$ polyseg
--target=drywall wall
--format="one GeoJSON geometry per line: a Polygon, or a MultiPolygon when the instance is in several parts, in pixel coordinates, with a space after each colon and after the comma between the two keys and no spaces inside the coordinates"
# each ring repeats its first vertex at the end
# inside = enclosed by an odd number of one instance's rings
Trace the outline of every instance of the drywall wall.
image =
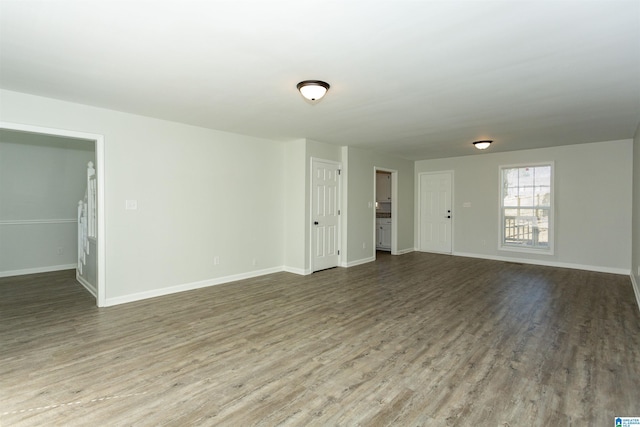
{"type": "MultiPolygon", "coordinates": [[[[453,252],[457,254],[501,259],[530,260],[539,263],[622,273],[629,272],[631,248],[632,140],[623,140],[501,153],[485,153],[469,156],[416,162],[416,183],[420,173],[447,170],[454,170],[453,219],[453,252]],[[531,163],[555,161],[555,255],[526,254],[498,250],[499,166],[531,163]],[[470,205],[463,208],[463,203],[470,205]]],[[[416,247],[419,241],[417,233],[419,219],[416,211],[416,247]]]]}
{"type": "MultiPolygon", "coordinates": [[[[88,133],[104,136],[106,247],[106,306],[285,269],[302,274],[310,273],[309,247],[310,217],[309,193],[311,157],[340,162],[347,168],[343,159],[350,152],[345,148],[305,139],[288,143],[238,135],[47,98],[2,90],[3,105],[0,121],[88,133]],[[136,203],[137,209],[126,209],[127,201],[136,203]]],[[[373,201],[374,167],[399,170],[399,214],[398,249],[412,250],[413,200],[413,162],[389,157],[364,150],[353,149],[350,153],[352,177],[351,193],[373,201]]],[[[370,244],[365,252],[347,249],[349,239],[373,242],[373,209],[356,205],[352,213],[343,218],[342,265],[373,259],[375,249],[370,244]],[[347,232],[349,220],[357,224],[347,232]]],[[[343,202],[347,193],[343,186],[343,202]]]]}
{"type": "Polygon", "coordinates": [[[222,132],[120,112],[3,90],[0,94],[3,100],[0,120],[5,121],[103,135],[105,143],[106,291],[107,305],[203,286],[221,281],[282,269],[284,249],[284,143],[222,132]],[[126,200],[136,200],[137,210],[125,210],[126,200]]]}
{"type": "Polygon", "coordinates": [[[0,130],[0,276],[6,276],[73,268],[77,263],[77,213],[78,201],[84,197],[86,186],[86,168],[89,161],[95,162],[94,146],[92,142],[42,136],[23,132],[0,130]]]}
{"type": "Polygon", "coordinates": [[[398,171],[397,198],[398,202],[397,213],[397,252],[402,253],[413,250],[414,244],[413,237],[414,215],[414,161],[397,158],[377,152],[353,147],[345,147],[343,156],[347,178],[346,190],[348,202],[347,211],[348,218],[347,241],[347,256],[346,265],[353,265],[375,259],[374,233],[375,219],[375,168],[398,171]]]}
{"type": "Polygon", "coordinates": [[[311,274],[311,250],[310,246],[311,218],[310,206],[311,178],[311,158],[326,160],[341,163],[341,147],[306,139],[289,142],[285,144],[285,222],[284,226],[285,264],[285,270],[299,274],[311,274]]]}
{"type": "Polygon", "coordinates": [[[306,160],[306,140],[302,139],[285,143],[285,206],[283,218],[284,242],[284,260],[285,270],[298,274],[307,274],[308,256],[305,244],[306,240],[306,222],[305,218],[307,206],[306,200],[306,175],[307,171],[306,160]]]}
{"type": "Polygon", "coordinates": [[[639,123],[633,142],[633,190],[632,234],[632,246],[631,269],[633,283],[639,308],[640,310],[640,125],[639,123]]]}

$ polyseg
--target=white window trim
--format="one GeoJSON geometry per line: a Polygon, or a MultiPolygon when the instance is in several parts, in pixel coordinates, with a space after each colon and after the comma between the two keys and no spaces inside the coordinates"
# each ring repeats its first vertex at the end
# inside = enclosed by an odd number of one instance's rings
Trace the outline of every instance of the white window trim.
{"type": "Polygon", "coordinates": [[[555,166],[555,161],[547,161],[545,162],[537,162],[517,164],[500,165],[498,169],[499,183],[498,193],[499,197],[499,204],[498,227],[499,231],[498,242],[498,251],[505,251],[544,255],[554,255],[555,247],[555,190],[554,186],[555,166]],[[548,248],[528,248],[506,245],[503,244],[504,240],[504,233],[503,178],[503,170],[506,169],[528,167],[536,167],[539,166],[551,166],[550,181],[550,195],[551,205],[549,211],[549,227],[548,234],[549,244],[548,248]]]}

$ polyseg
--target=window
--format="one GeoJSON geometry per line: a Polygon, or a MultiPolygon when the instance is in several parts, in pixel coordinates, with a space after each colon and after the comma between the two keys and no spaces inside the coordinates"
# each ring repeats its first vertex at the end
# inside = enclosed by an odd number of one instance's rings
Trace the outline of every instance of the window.
{"type": "Polygon", "coordinates": [[[518,251],[553,254],[553,163],[538,164],[517,166],[504,166],[500,168],[501,173],[500,240],[500,249],[518,251]]]}

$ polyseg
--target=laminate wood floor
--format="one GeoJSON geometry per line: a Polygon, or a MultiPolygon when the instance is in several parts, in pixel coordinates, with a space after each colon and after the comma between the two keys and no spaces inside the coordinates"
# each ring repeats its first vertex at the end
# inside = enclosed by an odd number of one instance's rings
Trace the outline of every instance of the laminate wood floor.
{"type": "Polygon", "coordinates": [[[397,256],[380,254],[377,262],[346,269],[336,268],[305,276],[283,273],[107,308],[97,308],[92,297],[75,281],[73,270],[0,279],[0,425],[5,426],[182,426],[201,425],[246,426],[258,425],[327,426],[612,426],[614,416],[640,416],[640,315],[628,276],[420,253],[397,256]]]}

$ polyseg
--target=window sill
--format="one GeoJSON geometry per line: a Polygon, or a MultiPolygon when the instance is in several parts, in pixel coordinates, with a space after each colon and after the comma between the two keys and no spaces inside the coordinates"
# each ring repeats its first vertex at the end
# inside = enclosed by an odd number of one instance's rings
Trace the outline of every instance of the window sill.
{"type": "Polygon", "coordinates": [[[516,252],[532,254],[547,255],[554,255],[554,252],[553,248],[549,248],[545,249],[541,248],[537,249],[538,248],[529,248],[514,246],[510,246],[502,245],[497,248],[501,251],[516,252]]]}

